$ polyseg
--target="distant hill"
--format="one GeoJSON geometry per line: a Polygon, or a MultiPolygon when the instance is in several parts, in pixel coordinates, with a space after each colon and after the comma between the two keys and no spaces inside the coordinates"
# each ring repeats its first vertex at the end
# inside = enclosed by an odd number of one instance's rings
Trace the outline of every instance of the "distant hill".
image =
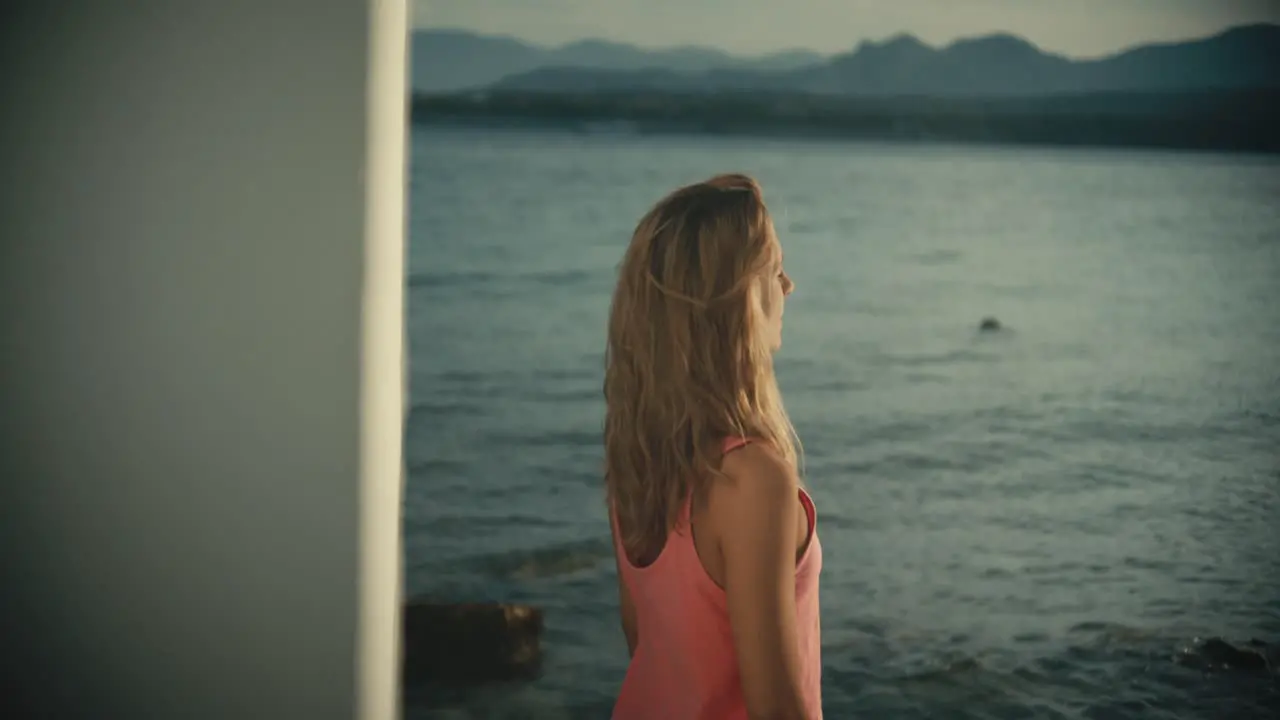
{"type": "MultiPolygon", "coordinates": [[[[1043,51],[1022,38],[1003,34],[959,40],[943,48],[934,48],[907,34],[876,42],[865,42],[849,53],[800,65],[762,61],[734,63],[728,56],[694,49],[630,57],[617,49],[592,55],[601,61],[585,62],[586,55],[569,53],[573,46],[536,57],[537,66],[492,83],[491,90],[557,93],[606,92],[706,92],[749,91],[854,96],[1001,97],[1108,92],[1184,92],[1280,87],[1280,25],[1257,24],[1234,28],[1208,38],[1182,42],[1145,45],[1099,59],[1077,60],[1043,51]]],[[[802,64],[806,58],[797,55],[790,62],[802,64]]]]}
{"type": "Polygon", "coordinates": [[[788,51],[752,58],[737,57],[719,50],[699,47],[680,47],[652,50],[625,44],[596,40],[584,40],[556,48],[546,48],[509,37],[487,36],[459,30],[427,30],[415,32],[412,38],[412,88],[418,92],[446,92],[488,86],[506,77],[550,67],[632,72],[647,69],[689,74],[696,74],[714,70],[733,69],[766,72],[786,71],[818,64],[825,60],[824,56],[806,51],[788,51]]]}

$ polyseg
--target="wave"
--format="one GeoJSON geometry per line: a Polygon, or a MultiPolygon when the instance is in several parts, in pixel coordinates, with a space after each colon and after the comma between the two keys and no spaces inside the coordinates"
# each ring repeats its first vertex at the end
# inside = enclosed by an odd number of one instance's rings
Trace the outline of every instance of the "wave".
{"type": "Polygon", "coordinates": [[[468,271],[426,272],[410,273],[405,280],[409,288],[452,288],[511,283],[527,283],[537,285],[579,285],[608,276],[598,271],[574,270],[549,270],[510,274],[468,271]]]}
{"type": "Polygon", "coordinates": [[[538,580],[559,577],[598,567],[607,560],[612,559],[612,543],[608,535],[529,549],[519,549],[482,555],[469,558],[463,562],[479,574],[513,580],[538,580]]]}
{"type": "Polygon", "coordinates": [[[439,273],[428,272],[424,273],[411,273],[406,280],[407,286],[411,288],[443,288],[462,287],[490,283],[502,279],[499,275],[493,273],[479,272],[449,272],[439,273]]]}

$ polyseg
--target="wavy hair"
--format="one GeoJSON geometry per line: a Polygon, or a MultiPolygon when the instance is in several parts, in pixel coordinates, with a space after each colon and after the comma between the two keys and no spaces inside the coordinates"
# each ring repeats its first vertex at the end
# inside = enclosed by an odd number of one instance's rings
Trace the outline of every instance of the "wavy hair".
{"type": "Polygon", "coordinates": [[[604,435],[607,500],[617,518],[622,542],[631,557],[652,560],[661,551],[687,496],[702,493],[720,472],[723,440],[729,436],[749,436],[767,443],[795,467],[799,442],[784,408],[773,370],[772,348],[761,330],[761,289],[781,257],[759,183],[744,174],[725,174],[677,189],[658,202],[640,219],[621,264],[609,318],[604,389],[606,404],[604,435]]]}

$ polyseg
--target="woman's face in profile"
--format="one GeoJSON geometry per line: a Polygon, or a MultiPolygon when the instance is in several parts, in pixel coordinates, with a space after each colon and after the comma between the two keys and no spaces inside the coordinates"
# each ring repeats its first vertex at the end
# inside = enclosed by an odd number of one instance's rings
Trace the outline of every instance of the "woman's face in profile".
{"type": "Polygon", "coordinates": [[[770,228],[772,257],[765,276],[762,280],[761,297],[762,320],[763,326],[761,330],[770,348],[776,350],[782,346],[782,329],[785,299],[794,289],[794,284],[783,268],[783,252],[771,223],[770,228]]]}

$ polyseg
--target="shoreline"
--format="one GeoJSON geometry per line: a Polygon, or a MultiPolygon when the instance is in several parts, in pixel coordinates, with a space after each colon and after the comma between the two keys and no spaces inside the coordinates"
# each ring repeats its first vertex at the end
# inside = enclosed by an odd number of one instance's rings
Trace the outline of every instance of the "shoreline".
{"type": "Polygon", "coordinates": [[[411,125],[553,130],[592,135],[684,135],[908,143],[915,144],[954,143],[989,145],[1205,151],[1240,153],[1280,154],[1280,91],[1260,90],[1169,94],[1139,93],[1017,98],[869,98],[749,93],[683,94],[660,92],[577,93],[487,92],[410,96],[411,125]]]}

